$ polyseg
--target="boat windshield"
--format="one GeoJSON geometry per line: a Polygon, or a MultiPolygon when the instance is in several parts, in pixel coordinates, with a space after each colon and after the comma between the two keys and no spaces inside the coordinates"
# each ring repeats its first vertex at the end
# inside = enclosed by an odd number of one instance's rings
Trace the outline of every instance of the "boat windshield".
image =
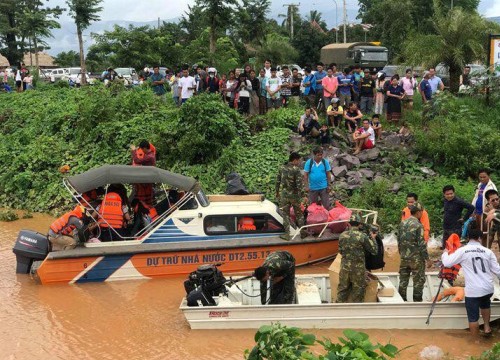
{"type": "Polygon", "coordinates": [[[203,190],[201,190],[197,193],[196,197],[199,203],[202,207],[207,207],[210,203],[207,196],[206,195],[203,190]]]}

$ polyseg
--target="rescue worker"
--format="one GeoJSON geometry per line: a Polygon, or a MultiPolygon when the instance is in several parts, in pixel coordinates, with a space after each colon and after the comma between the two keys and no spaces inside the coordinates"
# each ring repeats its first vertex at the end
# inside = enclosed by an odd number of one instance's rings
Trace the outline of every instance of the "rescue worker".
{"type": "MultiPolygon", "coordinates": [[[[289,162],[280,169],[277,176],[276,189],[276,198],[279,202],[279,206],[283,213],[283,225],[285,230],[285,234],[280,236],[284,240],[290,240],[290,209],[293,207],[298,227],[301,228],[304,224],[304,217],[301,208],[301,201],[305,198],[305,194],[302,177],[301,170],[299,166],[301,157],[297,152],[292,152],[289,156],[289,162]]],[[[307,233],[304,229],[301,233],[301,237],[307,237],[307,233]]]]}
{"type": "Polygon", "coordinates": [[[78,243],[83,242],[84,219],[85,215],[85,207],[78,205],[71,211],[66,213],[56,220],[51,224],[48,233],[48,238],[52,246],[53,251],[74,249],[78,243]]]}
{"type": "MultiPolygon", "coordinates": [[[[145,140],[142,140],[137,149],[134,144],[130,146],[132,158],[132,166],[156,166],[156,149],[153,144],[145,140]]],[[[145,203],[148,205],[152,206],[154,201],[154,197],[153,184],[149,183],[139,184],[134,184],[133,189],[132,200],[136,199],[145,203]]]]}
{"type": "Polygon", "coordinates": [[[254,270],[254,275],[261,283],[260,287],[262,304],[293,304],[295,301],[295,259],[288,251],[277,251],[269,254],[261,267],[254,270]],[[271,282],[270,297],[268,301],[267,297],[267,280],[270,279],[271,282]]]}
{"type": "Polygon", "coordinates": [[[409,207],[411,215],[408,219],[404,220],[400,223],[397,237],[399,252],[401,260],[399,273],[400,275],[399,292],[404,301],[407,301],[407,289],[409,282],[410,276],[413,275],[413,302],[422,302],[423,293],[423,289],[425,282],[425,268],[428,255],[426,245],[424,238],[424,229],[419,220],[422,216],[423,208],[420,203],[417,202],[409,207]]]}
{"type": "Polygon", "coordinates": [[[365,257],[366,252],[377,256],[378,248],[376,241],[376,233],[370,230],[370,237],[364,232],[360,230],[361,218],[358,214],[353,214],[349,221],[349,229],[343,232],[339,238],[339,252],[342,256],[339,277],[339,282],[336,303],[346,303],[350,294],[353,303],[364,302],[366,286],[365,274],[366,272],[365,257]]]}
{"type": "Polygon", "coordinates": [[[126,236],[126,231],[127,223],[130,222],[131,218],[128,212],[127,199],[123,185],[113,184],[109,186],[108,191],[100,205],[96,209],[99,215],[98,220],[98,224],[101,230],[100,241],[108,241],[123,240],[122,237],[126,236]]]}
{"type": "MultiPolygon", "coordinates": [[[[401,221],[408,219],[411,215],[409,208],[411,206],[416,202],[418,201],[418,195],[414,193],[408,193],[406,198],[407,202],[407,206],[402,210],[402,214],[401,221]]],[[[424,228],[424,239],[426,243],[427,243],[430,237],[430,222],[429,217],[427,211],[423,208],[421,217],[419,220],[422,224],[424,228]]]]}

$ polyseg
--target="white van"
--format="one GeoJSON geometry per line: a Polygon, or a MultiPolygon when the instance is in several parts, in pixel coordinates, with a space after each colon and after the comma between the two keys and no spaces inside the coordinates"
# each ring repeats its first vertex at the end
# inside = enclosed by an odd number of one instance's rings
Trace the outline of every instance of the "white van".
{"type": "Polygon", "coordinates": [[[57,69],[52,69],[52,71],[48,74],[51,82],[53,83],[57,81],[62,80],[65,76],[66,78],[68,77],[70,73],[69,68],[55,68],[57,69]]]}

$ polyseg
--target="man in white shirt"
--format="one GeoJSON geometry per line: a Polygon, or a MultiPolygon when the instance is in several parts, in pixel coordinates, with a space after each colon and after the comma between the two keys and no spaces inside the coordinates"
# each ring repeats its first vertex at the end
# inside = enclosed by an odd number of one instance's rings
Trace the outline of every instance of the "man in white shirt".
{"type": "Polygon", "coordinates": [[[371,127],[368,119],[363,119],[363,127],[357,130],[353,133],[353,137],[355,142],[355,150],[353,154],[355,155],[359,154],[363,150],[368,149],[372,149],[375,145],[375,133],[372,127],[371,127]]]}
{"type": "Polygon", "coordinates": [[[282,83],[281,79],[276,76],[277,72],[275,67],[271,67],[271,77],[267,79],[266,85],[267,97],[267,106],[268,110],[273,109],[277,109],[281,106],[282,102],[280,91],[281,89],[282,83]]]}
{"type": "Polygon", "coordinates": [[[195,90],[197,85],[195,79],[189,75],[188,69],[183,69],[182,73],[183,75],[178,81],[178,85],[181,90],[181,104],[185,103],[187,100],[193,96],[195,90]]]}
{"type": "Polygon", "coordinates": [[[465,304],[471,333],[476,337],[479,333],[479,314],[480,312],[484,322],[484,334],[491,334],[490,319],[491,312],[490,307],[491,297],[494,291],[494,275],[500,278],[500,266],[494,253],[490,250],[481,245],[481,232],[476,223],[471,222],[468,236],[469,240],[468,244],[460,248],[450,255],[446,248],[441,259],[444,267],[450,267],[454,265],[461,264],[465,278],[465,304]]]}
{"type": "Polygon", "coordinates": [[[268,59],[266,59],[264,63],[264,67],[265,75],[266,78],[270,78],[271,76],[271,61],[268,59]]]}
{"type": "Polygon", "coordinates": [[[431,87],[432,93],[433,96],[439,89],[439,91],[443,91],[444,89],[444,85],[441,78],[437,76],[436,77],[436,73],[435,68],[429,68],[429,73],[430,77],[428,81],[431,87]]]}

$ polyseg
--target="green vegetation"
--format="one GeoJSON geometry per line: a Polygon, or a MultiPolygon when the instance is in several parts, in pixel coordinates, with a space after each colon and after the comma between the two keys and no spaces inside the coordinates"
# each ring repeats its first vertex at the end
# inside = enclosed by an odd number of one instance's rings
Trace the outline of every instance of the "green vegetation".
{"type": "Polygon", "coordinates": [[[13,211],[9,209],[5,209],[7,210],[1,210],[0,213],[0,222],[7,222],[14,221],[19,219],[18,215],[13,211]]]}
{"type": "Polygon", "coordinates": [[[484,352],[478,357],[472,357],[471,360],[496,360],[500,358],[500,342],[498,342],[493,345],[492,349],[488,350],[484,352]]]}
{"type": "Polygon", "coordinates": [[[389,358],[393,358],[400,352],[397,347],[391,344],[372,344],[367,334],[348,329],[343,331],[344,337],[339,338],[340,343],[332,343],[330,339],[317,340],[313,334],[303,334],[300,329],[293,327],[287,327],[275,322],[272,326],[266,325],[260,327],[255,336],[256,344],[252,350],[245,350],[245,359],[250,360],[333,360],[348,359],[383,360],[389,358]],[[309,351],[309,347],[317,343],[323,347],[323,354],[317,355],[309,351]]]}

